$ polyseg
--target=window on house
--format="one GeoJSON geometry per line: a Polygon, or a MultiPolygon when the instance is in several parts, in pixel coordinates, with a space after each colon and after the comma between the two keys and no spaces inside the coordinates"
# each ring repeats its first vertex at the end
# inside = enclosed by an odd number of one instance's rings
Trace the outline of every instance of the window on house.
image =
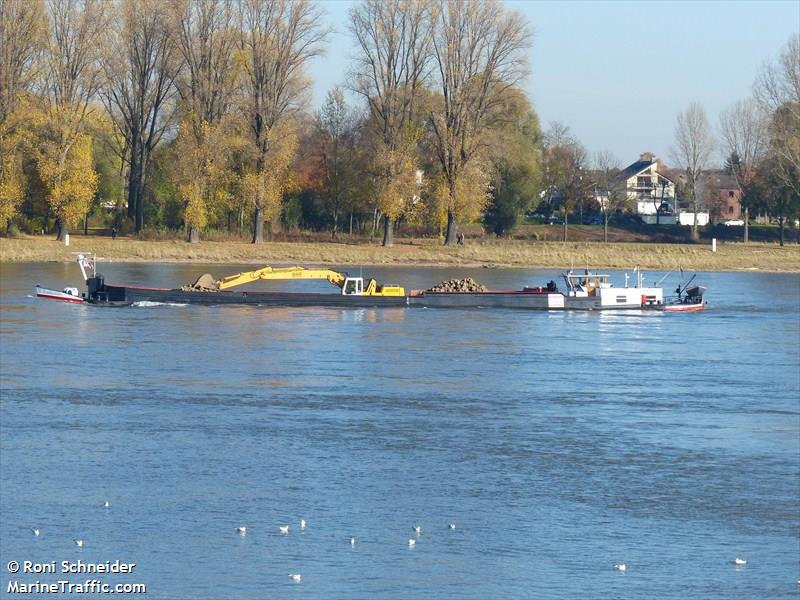
{"type": "Polygon", "coordinates": [[[734,198],[735,196],[735,195],[734,191],[729,191],[728,193],[728,197],[730,198],[734,198]]]}
{"type": "Polygon", "coordinates": [[[728,211],[729,215],[733,215],[734,211],[734,207],[732,206],[728,206],[728,211]]]}

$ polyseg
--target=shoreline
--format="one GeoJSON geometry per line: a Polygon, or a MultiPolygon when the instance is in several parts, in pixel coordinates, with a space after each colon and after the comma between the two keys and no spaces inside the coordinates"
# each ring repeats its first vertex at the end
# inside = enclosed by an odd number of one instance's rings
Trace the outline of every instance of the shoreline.
{"type": "Polygon", "coordinates": [[[581,268],[630,269],[636,266],[644,269],[670,271],[681,267],[685,270],[706,271],[800,273],[800,245],[753,244],[731,243],[718,244],[716,253],[708,244],[668,244],[629,242],[606,243],[598,242],[551,242],[512,240],[470,240],[464,247],[445,247],[431,239],[401,239],[389,248],[363,241],[287,242],[267,242],[257,245],[237,241],[188,243],[183,241],[143,241],[127,238],[112,239],[103,237],[72,235],[69,247],[53,239],[33,236],[24,238],[0,238],[0,264],[21,263],[72,262],[76,252],[94,253],[101,262],[200,264],[314,265],[497,268],[581,268]]]}

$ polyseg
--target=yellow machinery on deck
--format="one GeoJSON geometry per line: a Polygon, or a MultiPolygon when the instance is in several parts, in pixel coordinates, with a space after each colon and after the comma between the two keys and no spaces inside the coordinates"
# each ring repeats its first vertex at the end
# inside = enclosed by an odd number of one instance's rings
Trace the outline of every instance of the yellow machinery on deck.
{"type": "Polygon", "coordinates": [[[193,289],[223,290],[236,286],[259,280],[325,279],[330,283],[340,288],[343,295],[374,296],[405,296],[405,291],[403,287],[391,285],[379,285],[375,279],[370,279],[365,283],[363,277],[351,277],[346,274],[327,269],[309,269],[297,266],[293,267],[267,267],[261,269],[240,273],[215,280],[209,275],[202,275],[193,285],[193,289]]]}

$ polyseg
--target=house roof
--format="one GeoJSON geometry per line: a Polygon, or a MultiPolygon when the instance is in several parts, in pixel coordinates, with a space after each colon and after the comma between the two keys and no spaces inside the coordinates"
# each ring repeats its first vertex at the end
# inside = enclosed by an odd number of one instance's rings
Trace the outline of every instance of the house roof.
{"type": "Polygon", "coordinates": [[[716,187],[720,189],[725,189],[738,190],[739,187],[734,176],[724,171],[715,171],[710,174],[716,187]]]}
{"type": "Polygon", "coordinates": [[[664,178],[672,183],[673,181],[670,177],[666,176],[662,171],[658,169],[659,164],[657,160],[638,160],[627,167],[616,175],[615,178],[621,180],[626,180],[635,176],[653,165],[656,165],[656,170],[659,176],[664,178]]]}

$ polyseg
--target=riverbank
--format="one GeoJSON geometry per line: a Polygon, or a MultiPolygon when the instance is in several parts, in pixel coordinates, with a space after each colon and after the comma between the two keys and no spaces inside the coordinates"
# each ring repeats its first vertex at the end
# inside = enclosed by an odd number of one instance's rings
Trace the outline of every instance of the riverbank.
{"type": "Polygon", "coordinates": [[[433,239],[399,239],[392,248],[384,248],[376,242],[273,242],[256,245],[238,241],[187,243],[183,241],[144,241],[128,238],[111,239],[97,236],[72,236],[69,247],[50,238],[32,236],[18,239],[0,238],[0,262],[64,262],[74,260],[72,252],[94,252],[100,260],[122,262],[183,262],[206,263],[332,265],[366,265],[476,266],[565,268],[572,266],[580,267],[628,269],[635,265],[652,270],[672,270],[678,267],[694,271],[725,271],[758,270],[776,272],[800,272],[800,246],[793,244],[783,247],[773,244],[720,243],[714,253],[709,244],[603,243],[581,242],[536,242],[517,240],[499,240],[469,241],[465,247],[444,247],[433,239]]]}

